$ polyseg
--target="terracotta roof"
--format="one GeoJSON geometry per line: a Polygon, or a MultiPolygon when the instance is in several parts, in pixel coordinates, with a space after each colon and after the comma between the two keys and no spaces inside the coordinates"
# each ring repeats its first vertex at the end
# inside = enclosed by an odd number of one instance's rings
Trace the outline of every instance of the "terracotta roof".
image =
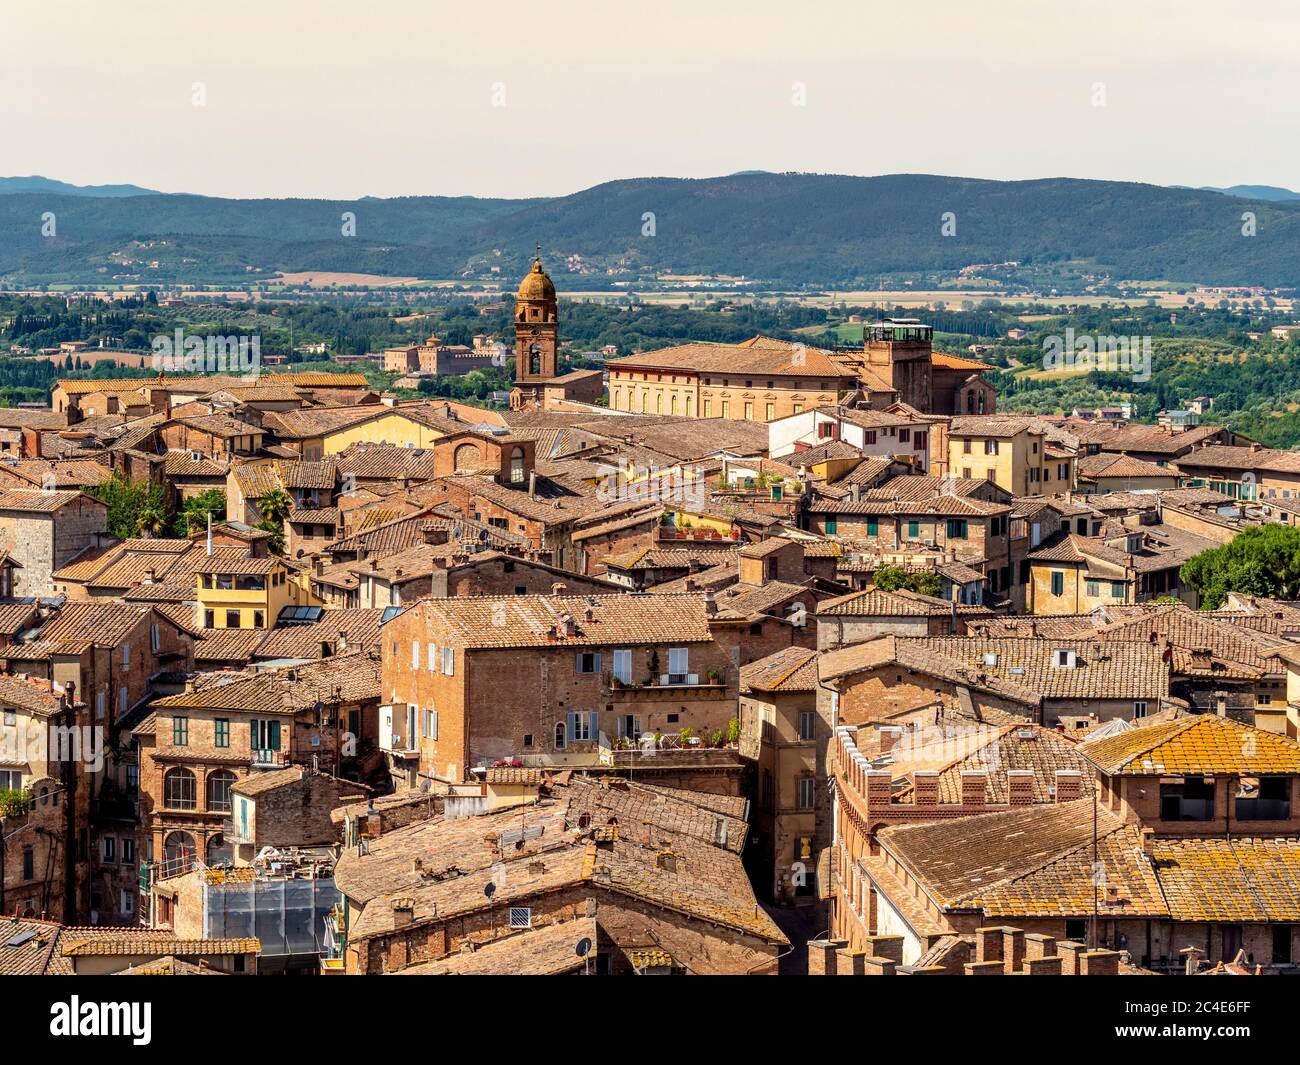
{"type": "Polygon", "coordinates": [[[1170,917],[1175,921],[1262,924],[1272,922],[1294,922],[1300,919],[1300,838],[1234,836],[1229,838],[1179,839],[1157,839],[1154,843],[1155,865],[1170,917]]]}
{"type": "Polygon", "coordinates": [[[438,634],[438,642],[467,648],[612,646],[622,644],[663,644],[669,642],[703,642],[712,640],[703,594],[666,595],[649,593],[633,595],[607,595],[580,597],[557,597],[541,595],[421,599],[402,616],[418,616],[427,623],[429,632],[438,634]],[[566,613],[575,620],[575,635],[565,635],[562,619],[566,613]]]}
{"type": "Polygon", "coordinates": [[[80,498],[91,500],[107,508],[106,504],[79,491],[57,490],[6,489],[0,491],[0,510],[6,510],[39,513],[53,513],[80,498]]]}
{"type": "Polygon", "coordinates": [[[740,674],[740,692],[747,694],[755,691],[774,692],[807,692],[816,691],[818,686],[817,665],[817,650],[800,647],[788,647],[741,667],[740,674]]]}
{"type": "Polygon", "coordinates": [[[842,387],[842,380],[853,375],[833,357],[832,352],[798,343],[756,337],[738,344],[694,342],[606,361],[607,368],[614,372],[644,367],[693,371],[700,373],[749,373],[804,377],[824,377],[831,388],[842,387]]]}
{"type": "Polygon", "coordinates": [[[1300,774],[1300,744],[1289,738],[1210,714],[1201,714],[1160,724],[1143,727],[1083,743],[1079,750],[1105,773],[1146,776],[1227,774],[1252,776],[1270,774],[1300,774]]]}
{"type": "Polygon", "coordinates": [[[312,708],[319,700],[332,698],[334,688],[341,688],[345,701],[362,702],[380,698],[380,664],[378,654],[363,651],[338,655],[308,664],[264,671],[253,676],[203,687],[193,691],[157,699],[152,703],[155,709],[190,708],[289,714],[312,708]]]}
{"type": "Polygon", "coordinates": [[[62,710],[61,691],[56,693],[49,682],[35,678],[0,673],[0,704],[19,708],[43,717],[48,717],[62,710]]]}
{"type": "Polygon", "coordinates": [[[560,921],[490,941],[475,947],[472,951],[455,953],[435,961],[429,961],[398,970],[395,975],[483,975],[528,976],[555,975],[584,970],[588,964],[594,965],[597,957],[598,930],[594,918],[580,917],[573,920],[560,921]],[[586,958],[577,954],[577,944],[584,939],[591,941],[591,950],[586,958]]]}
{"type": "Polygon", "coordinates": [[[817,605],[818,616],[900,616],[933,617],[950,616],[954,611],[959,615],[989,615],[988,609],[982,606],[958,603],[904,589],[886,592],[873,587],[824,600],[817,605]]]}

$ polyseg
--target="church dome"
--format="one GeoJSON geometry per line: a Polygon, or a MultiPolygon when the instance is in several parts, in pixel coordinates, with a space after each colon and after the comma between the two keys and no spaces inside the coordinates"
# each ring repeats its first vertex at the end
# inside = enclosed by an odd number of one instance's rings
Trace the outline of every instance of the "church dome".
{"type": "Polygon", "coordinates": [[[556,297],[556,290],[551,280],[542,268],[540,259],[535,259],[529,272],[521,282],[517,296],[518,300],[539,301],[554,301],[556,297]]]}

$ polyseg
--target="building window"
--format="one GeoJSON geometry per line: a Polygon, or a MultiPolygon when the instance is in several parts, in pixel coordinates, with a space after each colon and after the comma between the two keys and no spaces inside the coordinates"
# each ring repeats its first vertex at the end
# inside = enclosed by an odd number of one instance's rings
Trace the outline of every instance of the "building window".
{"type": "Polygon", "coordinates": [[[951,518],[947,520],[947,537],[950,539],[966,539],[968,534],[968,528],[966,519],[957,519],[951,518]]]}
{"type": "Polygon", "coordinates": [[[996,455],[999,453],[998,442],[997,440],[985,440],[984,453],[987,455],[996,455]]]}
{"type": "Polygon", "coordinates": [[[1162,821],[1211,821],[1214,817],[1215,782],[1206,783],[1202,777],[1186,778],[1180,783],[1160,784],[1160,816],[1162,821]]]}
{"type": "Polygon", "coordinates": [[[250,722],[250,746],[254,752],[280,751],[280,721],[255,719],[250,722]]]}
{"type": "Polygon", "coordinates": [[[1125,591],[1125,584],[1121,581],[1111,581],[1111,594],[1112,598],[1119,599],[1124,597],[1125,591]]]}
{"type": "Polygon", "coordinates": [[[5,709],[3,712],[3,724],[6,726],[13,726],[17,724],[16,711],[12,709],[5,709]]]}
{"type": "Polygon", "coordinates": [[[1063,571],[1053,571],[1051,574],[1051,594],[1054,596],[1062,596],[1064,588],[1064,575],[1063,571]]]}
{"type": "Polygon", "coordinates": [[[815,779],[810,776],[799,777],[798,786],[798,809],[803,810],[810,810],[814,808],[815,802],[815,779]]]}
{"type": "Polygon", "coordinates": [[[688,682],[689,666],[689,656],[688,647],[669,648],[668,683],[673,684],[684,684],[688,682]]]}
{"type": "Polygon", "coordinates": [[[518,484],[523,483],[525,479],[525,454],[523,448],[515,447],[512,452],[510,462],[510,477],[511,483],[518,484]]]}
{"type": "Polygon", "coordinates": [[[115,852],[116,839],[111,836],[106,836],[101,839],[101,852],[102,860],[106,862],[112,862],[116,861],[115,852]]]}
{"type": "Polygon", "coordinates": [[[241,611],[234,609],[227,609],[225,619],[227,628],[237,628],[241,627],[241,611]]]}
{"type": "Polygon", "coordinates": [[[1133,711],[1134,719],[1146,718],[1148,711],[1148,703],[1145,701],[1135,701],[1133,711]]]}
{"type": "Polygon", "coordinates": [[[29,881],[34,879],[34,852],[32,847],[24,847],[22,853],[22,880],[29,881]]]}
{"type": "Polygon", "coordinates": [[[204,627],[210,629],[215,627],[214,611],[210,609],[206,609],[204,612],[204,627]]]}
{"type": "Polygon", "coordinates": [[[1086,593],[1088,596],[1095,597],[1099,595],[1099,581],[1090,579],[1086,583],[1086,593]]]}
{"type": "Polygon", "coordinates": [[[593,674],[599,672],[600,668],[600,654],[596,652],[581,652],[576,654],[576,672],[580,674],[593,674]]]}
{"type": "Polygon", "coordinates": [[[125,865],[133,864],[135,860],[135,840],[128,837],[123,837],[121,841],[121,863],[125,865]]]}
{"type": "Polygon", "coordinates": [[[833,517],[830,517],[824,520],[824,530],[827,535],[837,535],[837,519],[833,517]]]}
{"type": "Polygon", "coordinates": [[[264,628],[264,612],[261,610],[253,610],[253,628],[264,628]]]}
{"type": "Polygon", "coordinates": [[[217,748],[228,748],[230,745],[229,730],[229,719],[221,718],[217,718],[214,722],[214,743],[217,748]]]}
{"type": "Polygon", "coordinates": [[[188,746],[188,740],[189,726],[188,717],[184,716],[177,716],[172,718],[173,728],[173,735],[172,740],[173,746],[188,746]]]}
{"type": "Polygon", "coordinates": [[[509,927],[526,929],[531,928],[531,908],[527,907],[509,907],[509,927]]]}
{"type": "Polygon", "coordinates": [[[812,711],[801,711],[799,718],[799,738],[803,741],[809,741],[815,739],[815,713],[812,711]]]}
{"type": "Polygon", "coordinates": [[[633,664],[631,650],[614,650],[613,655],[613,667],[612,674],[615,679],[626,685],[630,685],[632,681],[633,664]]]}
{"type": "Polygon", "coordinates": [[[870,537],[877,537],[879,534],[879,524],[877,518],[869,518],[866,523],[867,531],[867,535],[870,537]]]}
{"type": "Polygon", "coordinates": [[[441,650],[442,670],[443,674],[449,676],[454,676],[455,650],[451,647],[443,647],[441,650]]]}
{"type": "Polygon", "coordinates": [[[567,739],[566,726],[564,722],[557,722],[555,726],[554,746],[556,750],[562,750],[565,748],[567,739]]]}
{"type": "Polygon", "coordinates": [[[1290,794],[1291,785],[1290,778],[1283,776],[1267,776],[1256,778],[1241,778],[1240,789],[1235,801],[1235,814],[1239,821],[1274,821],[1289,820],[1291,811],[1290,794]]]}
{"type": "Polygon", "coordinates": [[[207,790],[207,807],[210,812],[230,812],[232,807],[231,789],[236,779],[235,774],[229,770],[222,769],[211,773],[208,777],[206,786],[207,790]]]}
{"type": "Polygon", "coordinates": [[[164,803],[166,807],[174,809],[195,809],[197,804],[196,778],[193,772],[184,768],[174,768],[167,771],[164,777],[164,803]]]}

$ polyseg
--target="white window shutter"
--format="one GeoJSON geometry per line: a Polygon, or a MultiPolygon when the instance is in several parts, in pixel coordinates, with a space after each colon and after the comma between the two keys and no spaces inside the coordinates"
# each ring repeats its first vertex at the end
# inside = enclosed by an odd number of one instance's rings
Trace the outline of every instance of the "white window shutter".
{"type": "Polygon", "coordinates": [[[412,642],[412,668],[418,670],[420,663],[420,642],[416,640],[412,642]]]}

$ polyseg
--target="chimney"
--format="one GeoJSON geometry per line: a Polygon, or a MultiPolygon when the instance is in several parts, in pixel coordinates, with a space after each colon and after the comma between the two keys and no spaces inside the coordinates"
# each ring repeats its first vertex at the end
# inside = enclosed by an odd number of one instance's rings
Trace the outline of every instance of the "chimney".
{"type": "Polygon", "coordinates": [[[1007,770],[1008,802],[1012,806],[1032,805],[1034,797],[1034,775],[1031,770],[1017,769],[1007,770]]]}
{"type": "Polygon", "coordinates": [[[916,770],[913,774],[914,805],[922,807],[933,807],[939,804],[939,773],[935,770],[916,770]]]}
{"type": "Polygon", "coordinates": [[[338,634],[337,647],[340,652],[347,649],[347,635],[345,630],[340,629],[338,634]]]}
{"type": "Polygon", "coordinates": [[[414,900],[408,897],[403,897],[392,900],[393,929],[400,929],[410,924],[413,919],[414,900]]]}
{"type": "Polygon", "coordinates": [[[662,871],[675,873],[677,870],[677,856],[670,850],[663,850],[658,853],[656,857],[656,868],[662,871]]]}
{"type": "Polygon", "coordinates": [[[562,618],[563,633],[567,637],[573,637],[576,633],[576,622],[572,615],[565,613],[562,618]]]}
{"type": "Polygon", "coordinates": [[[705,614],[709,617],[715,616],[717,612],[717,604],[714,594],[711,590],[705,592],[704,602],[705,614]]]}
{"type": "Polygon", "coordinates": [[[1055,801],[1059,803],[1072,801],[1082,797],[1082,774],[1077,770],[1056,770],[1055,775],[1055,801]]]}
{"type": "Polygon", "coordinates": [[[1154,830],[1150,828],[1145,827],[1141,829],[1141,844],[1143,855],[1149,859],[1154,859],[1154,843],[1155,837],[1154,830]]]}
{"type": "Polygon", "coordinates": [[[535,471],[529,471],[528,491],[529,497],[534,500],[537,500],[536,489],[536,475],[535,471]]]}
{"type": "Polygon", "coordinates": [[[148,568],[146,571],[144,583],[151,585],[157,583],[157,573],[155,568],[148,568]]]}
{"type": "Polygon", "coordinates": [[[696,583],[693,577],[687,576],[684,583],[686,593],[691,593],[698,590],[696,583]]]}
{"type": "Polygon", "coordinates": [[[963,806],[982,806],[986,804],[987,781],[987,773],[982,770],[963,770],[961,774],[961,802],[963,806]]]}

